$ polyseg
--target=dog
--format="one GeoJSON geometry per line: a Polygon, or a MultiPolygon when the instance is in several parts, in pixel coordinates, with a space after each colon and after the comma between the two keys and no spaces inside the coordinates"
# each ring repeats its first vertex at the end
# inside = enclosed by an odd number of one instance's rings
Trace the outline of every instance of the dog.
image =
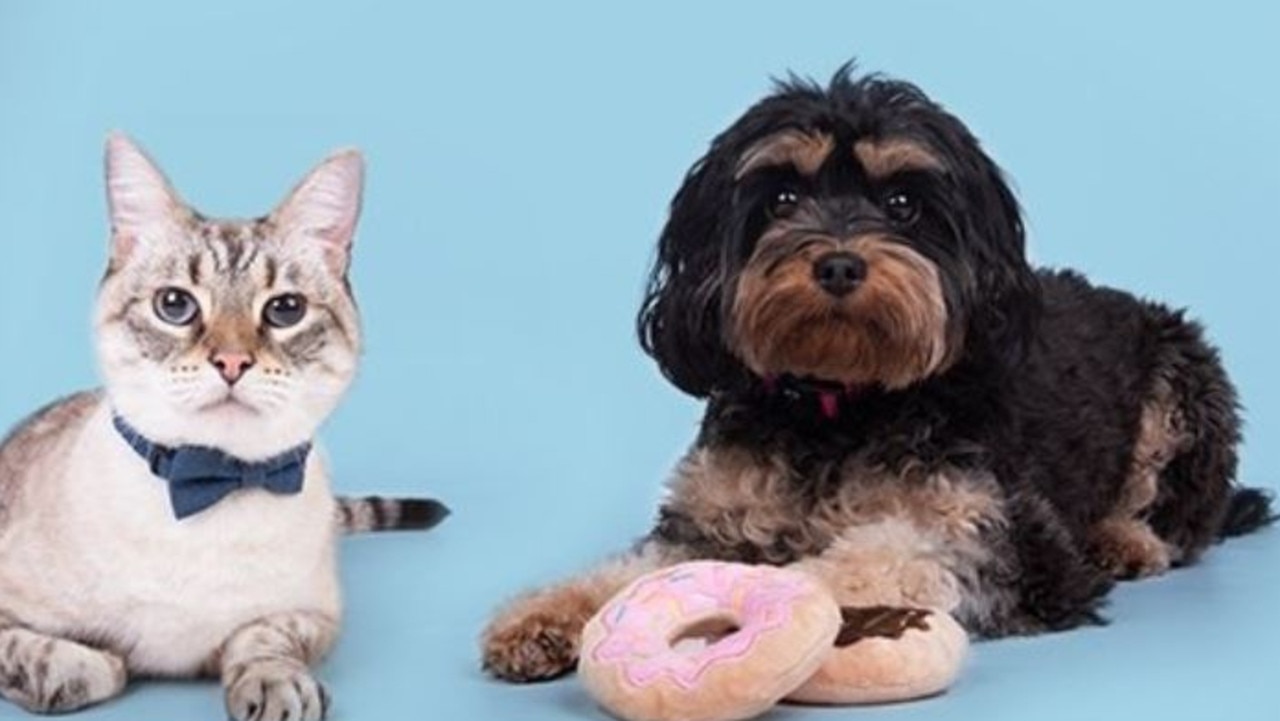
{"type": "Polygon", "coordinates": [[[1034,269],[1026,260],[1020,208],[1002,173],[964,124],[912,84],[878,75],[858,75],[850,64],[824,86],[792,76],[719,135],[687,175],[671,206],[638,322],[642,346],[676,387],[707,402],[699,436],[676,469],[652,532],[631,550],[580,576],[519,598],[498,613],[482,636],[483,668],[500,679],[521,682],[553,678],[574,668],[582,626],[610,596],[645,571],[690,559],[800,566],[825,581],[842,605],[947,609],[977,638],[1056,631],[1103,621],[1099,608],[1116,580],[1150,576],[1194,562],[1214,541],[1260,528],[1274,519],[1268,493],[1235,484],[1240,423],[1236,392],[1201,327],[1177,310],[1091,283],[1077,272],[1034,269]]]}

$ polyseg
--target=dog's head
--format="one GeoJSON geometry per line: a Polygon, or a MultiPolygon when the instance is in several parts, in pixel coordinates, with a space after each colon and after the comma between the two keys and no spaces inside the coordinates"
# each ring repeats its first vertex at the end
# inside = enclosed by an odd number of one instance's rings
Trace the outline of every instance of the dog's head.
{"type": "Polygon", "coordinates": [[[1024,236],[1018,206],[1000,171],[961,122],[912,85],[875,76],[855,77],[844,67],[826,88],[792,78],[714,140],[709,151],[691,170],[674,198],[638,321],[642,343],[677,387],[700,397],[745,377],[789,375],[842,384],[896,390],[944,373],[969,357],[998,363],[1017,356],[1029,335],[1038,304],[1035,277],[1024,258],[1024,236]]]}

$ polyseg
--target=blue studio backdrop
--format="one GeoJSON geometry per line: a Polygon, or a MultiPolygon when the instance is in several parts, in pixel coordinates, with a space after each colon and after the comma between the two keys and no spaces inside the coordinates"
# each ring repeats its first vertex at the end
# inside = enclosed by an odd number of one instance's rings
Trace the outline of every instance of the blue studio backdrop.
{"type": "MultiPolygon", "coordinates": [[[[1258,486],[1280,481],[1280,392],[1275,287],[1280,258],[1280,5],[1263,2],[645,2],[641,3],[81,2],[0,0],[0,425],[61,394],[96,384],[87,319],[107,248],[100,147],[109,129],[126,130],[150,150],[190,202],[211,214],[250,215],[268,210],[303,172],[335,146],[359,145],[370,169],[353,273],[368,338],[359,380],[323,434],[340,491],[438,495],[455,515],[431,534],[351,538],[342,548],[348,612],[343,639],[320,673],[334,693],[336,719],[500,721],[604,718],[574,679],[526,688],[498,685],[479,673],[476,637],[492,607],[515,592],[582,567],[646,531],[665,476],[694,433],[700,407],[664,382],[634,341],[633,317],[668,200],[709,139],[788,70],[824,78],[855,54],[863,67],[911,79],[964,119],[1011,175],[1026,211],[1034,260],[1082,269],[1096,280],[1190,307],[1222,350],[1248,412],[1241,478],[1258,486]]],[[[1111,626],[979,645],[957,687],[939,699],[875,709],[777,709],[771,719],[1280,719],[1280,532],[1272,531],[1217,547],[1200,566],[1118,589],[1107,611],[1111,626]]],[[[121,698],[80,715],[85,719],[222,719],[221,696],[214,682],[138,682],[121,698]]],[[[0,719],[25,715],[0,703],[0,719]]]]}

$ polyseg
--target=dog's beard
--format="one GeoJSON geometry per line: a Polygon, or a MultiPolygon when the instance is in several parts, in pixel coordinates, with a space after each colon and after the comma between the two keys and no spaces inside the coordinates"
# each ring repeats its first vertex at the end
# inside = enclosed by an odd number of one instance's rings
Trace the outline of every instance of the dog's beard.
{"type": "Polygon", "coordinates": [[[816,257],[831,249],[830,241],[772,242],[766,235],[739,277],[731,305],[730,342],[739,359],[753,372],[764,377],[789,374],[854,385],[878,385],[891,390],[904,388],[945,368],[957,343],[952,334],[938,268],[932,261],[905,245],[880,236],[863,236],[844,246],[864,259],[868,272],[856,290],[841,299],[825,293],[813,279],[812,264],[816,257]]]}

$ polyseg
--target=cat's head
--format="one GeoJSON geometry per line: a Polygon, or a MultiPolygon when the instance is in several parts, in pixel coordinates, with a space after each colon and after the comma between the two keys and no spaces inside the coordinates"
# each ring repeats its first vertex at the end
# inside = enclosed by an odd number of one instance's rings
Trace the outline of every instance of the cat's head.
{"type": "Polygon", "coordinates": [[[308,440],[337,403],[354,376],[360,345],[358,317],[347,276],[353,235],[360,207],[364,161],[356,151],[337,152],[312,170],[271,214],[248,220],[207,218],[186,204],[146,154],[126,137],[113,133],[106,146],[106,181],[111,220],[111,252],[96,311],[97,351],[109,398],[116,412],[154,442],[169,445],[193,444],[214,447],[249,461],[269,457],[308,440]]]}

